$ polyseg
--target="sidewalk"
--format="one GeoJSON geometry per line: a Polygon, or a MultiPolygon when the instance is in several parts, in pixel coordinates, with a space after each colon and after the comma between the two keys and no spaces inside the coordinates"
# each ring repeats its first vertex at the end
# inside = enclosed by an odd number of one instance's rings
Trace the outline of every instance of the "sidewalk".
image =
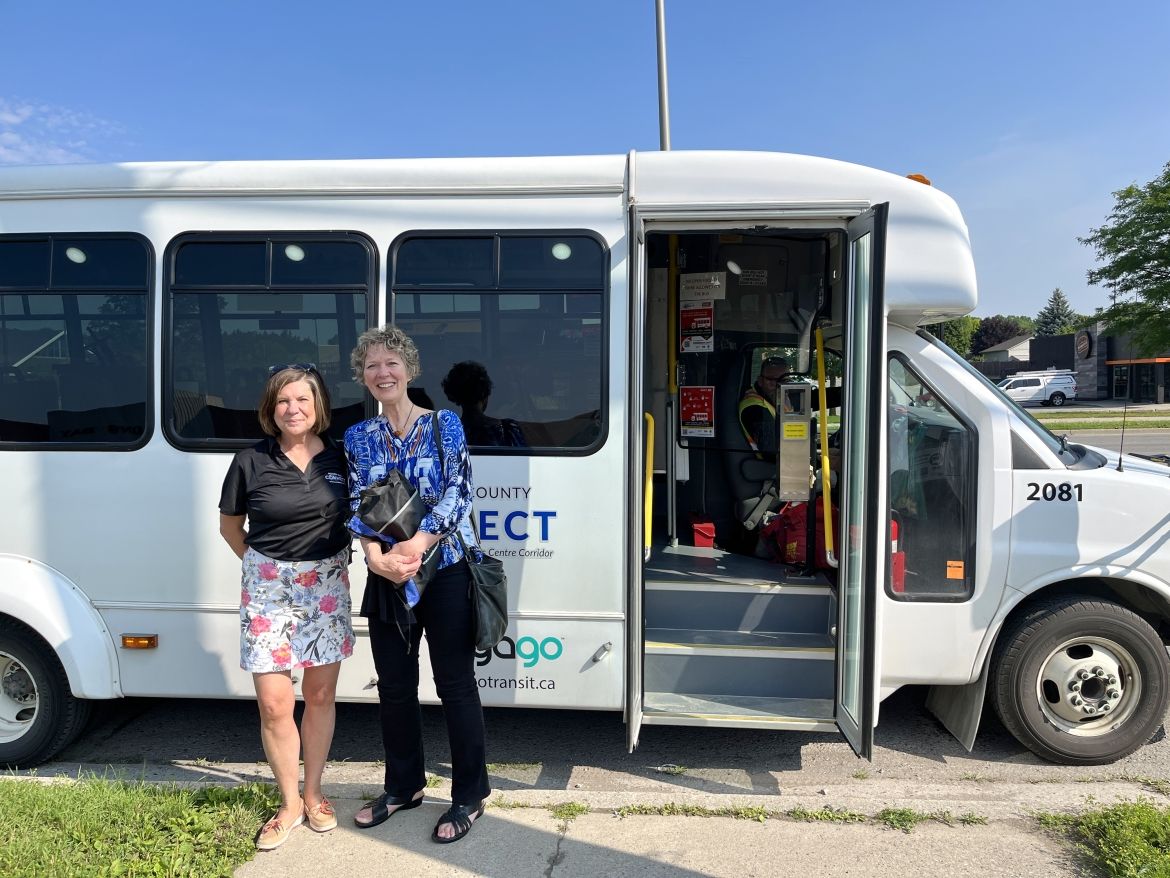
{"type": "MultiPolygon", "coordinates": [[[[340,821],[337,830],[319,835],[301,826],[278,850],[260,854],[236,871],[237,878],[283,878],[297,873],[364,878],[392,874],[412,876],[498,876],[504,878],[575,876],[726,876],[730,878],[753,876],[970,876],[1079,876],[1085,873],[1071,845],[1040,829],[1028,815],[1034,807],[1052,811],[1087,807],[1086,790],[1039,799],[1033,784],[997,784],[957,794],[957,787],[865,783],[865,790],[797,790],[782,796],[671,796],[593,792],[576,797],[591,810],[561,817],[551,808],[574,800],[571,792],[525,791],[497,795],[466,838],[453,845],[438,845],[429,840],[432,828],[449,803],[441,791],[429,792],[423,807],[404,812],[369,830],[355,829],[351,818],[363,802],[348,790],[333,799],[340,821]],[[948,813],[952,824],[928,820],[907,833],[871,819],[863,823],[802,821],[777,815],[762,821],[725,816],[615,814],[622,806],[660,807],[669,801],[682,806],[739,809],[761,807],[782,816],[799,806],[812,811],[830,807],[871,816],[888,807],[910,808],[921,813],[948,813]],[[966,825],[957,818],[972,813],[988,822],[966,825]]],[[[1090,792],[1096,806],[1134,795],[1132,785],[1096,784],[1090,792]]]]}

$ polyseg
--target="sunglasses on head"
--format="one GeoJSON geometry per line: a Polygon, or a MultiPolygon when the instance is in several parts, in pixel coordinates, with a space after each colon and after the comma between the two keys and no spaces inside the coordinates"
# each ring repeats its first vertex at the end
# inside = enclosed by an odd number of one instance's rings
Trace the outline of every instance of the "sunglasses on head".
{"type": "Polygon", "coordinates": [[[271,375],[287,369],[293,369],[305,372],[311,372],[319,374],[316,364],[310,363],[289,363],[287,364],[273,365],[269,367],[268,372],[271,375]]]}

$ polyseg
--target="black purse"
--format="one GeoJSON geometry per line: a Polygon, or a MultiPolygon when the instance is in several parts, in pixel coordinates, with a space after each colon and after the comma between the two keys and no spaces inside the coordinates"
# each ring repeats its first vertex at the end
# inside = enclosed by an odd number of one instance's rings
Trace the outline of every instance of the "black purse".
{"type": "Polygon", "coordinates": [[[471,596],[476,650],[484,651],[494,648],[503,639],[508,623],[507,596],[507,580],[501,560],[489,554],[477,546],[481,559],[476,561],[457,531],[471,575],[471,596]]]}
{"type": "MultiPolygon", "coordinates": [[[[362,523],[379,534],[388,536],[396,542],[407,540],[415,535],[423,519],[429,511],[418,490],[398,469],[390,469],[386,476],[363,489],[359,494],[358,516],[362,523]]],[[[420,597],[427,585],[435,575],[441,555],[438,541],[424,556],[418,572],[412,577],[420,597]]],[[[437,415],[433,415],[433,427],[438,440],[437,415]]],[[[406,583],[400,583],[395,585],[400,591],[406,583]]]]}
{"type": "MultiPolygon", "coordinates": [[[[470,573],[469,591],[472,603],[473,626],[476,650],[483,651],[492,649],[503,639],[508,623],[507,594],[507,580],[501,560],[489,554],[480,546],[476,546],[480,559],[476,560],[465,542],[457,524],[455,535],[461,545],[470,573]]],[[[436,422],[436,434],[440,466],[443,467],[443,449],[436,422]]],[[[472,528],[478,545],[479,539],[473,509],[471,513],[472,528]]]]}

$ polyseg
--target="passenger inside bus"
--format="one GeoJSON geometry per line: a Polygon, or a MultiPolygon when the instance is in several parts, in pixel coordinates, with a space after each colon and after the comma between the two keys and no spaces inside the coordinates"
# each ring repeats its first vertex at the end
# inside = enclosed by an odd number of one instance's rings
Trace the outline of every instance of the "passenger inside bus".
{"type": "Polygon", "coordinates": [[[454,364],[442,381],[442,387],[447,398],[461,409],[460,415],[467,442],[473,445],[523,447],[527,444],[520,423],[510,418],[499,419],[487,415],[486,411],[493,387],[492,380],[483,364],[468,360],[454,364]]]}

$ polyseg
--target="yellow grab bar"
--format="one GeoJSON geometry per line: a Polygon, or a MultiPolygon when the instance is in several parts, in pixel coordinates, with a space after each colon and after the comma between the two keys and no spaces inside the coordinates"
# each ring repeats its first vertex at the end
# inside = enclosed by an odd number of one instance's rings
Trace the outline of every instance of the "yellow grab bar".
{"type": "Polygon", "coordinates": [[[644,560],[649,560],[651,549],[651,540],[653,493],[652,483],[653,471],[654,436],[654,419],[650,413],[644,412],[646,442],[645,449],[644,500],[644,560]]]}
{"type": "Polygon", "coordinates": [[[824,521],[824,531],[826,562],[835,569],[838,565],[834,549],[834,537],[832,523],[831,473],[829,463],[828,446],[826,392],[826,379],[822,330],[818,327],[815,331],[818,373],[818,422],[820,437],[822,506],[824,521]]]}

